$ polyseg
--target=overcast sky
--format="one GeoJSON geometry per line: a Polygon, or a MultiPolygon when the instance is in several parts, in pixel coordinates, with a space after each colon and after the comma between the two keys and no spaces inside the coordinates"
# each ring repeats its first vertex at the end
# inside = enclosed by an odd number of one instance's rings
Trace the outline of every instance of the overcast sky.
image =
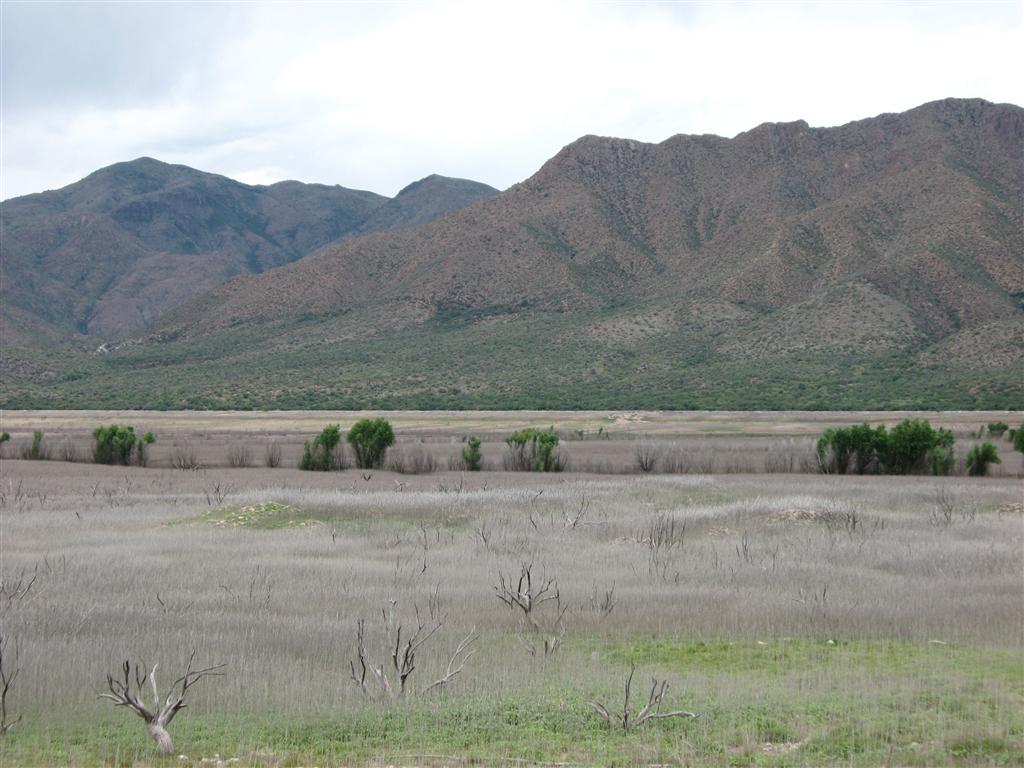
{"type": "Polygon", "coordinates": [[[529,176],[562,147],[585,133],[659,141],[679,132],[733,135],[763,122],[805,119],[813,126],[836,125],[953,95],[1024,104],[1024,3],[772,4],[509,2],[437,3],[54,3],[2,1],[0,199],[63,186],[104,165],[145,155],[260,184],[287,179],[346,185],[392,195],[408,183],[431,173],[471,178],[504,188],[529,176]]]}

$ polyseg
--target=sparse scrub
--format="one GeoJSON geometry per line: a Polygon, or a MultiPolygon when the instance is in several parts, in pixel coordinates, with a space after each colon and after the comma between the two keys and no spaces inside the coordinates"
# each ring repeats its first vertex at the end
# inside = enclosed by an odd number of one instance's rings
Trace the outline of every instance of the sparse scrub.
{"type": "Polygon", "coordinates": [[[246,468],[252,466],[252,452],[250,446],[245,443],[238,443],[231,445],[228,449],[227,458],[228,466],[234,468],[246,468]]]}
{"type": "Polygon", "coordinates": [[[58,455],[59,455],[61,461],[72,463],[78,460],[78,455],[74,443],[70,437],[65,437],[59,447],[58,455]]]}
{"type": "Polygon", "coordinates": [[[391,471],[401,474],[423,474],[435,472],[437,468],[437,458],[428,451],[420,448],[401,447],[390,452],[388,456],[387,468],[391,471]]]}
{"type": "Polygon", "coordinates": [[[387,450],[396,441],[391,424],[385,419],[381,418],[359,420],[351,427],[347,434],[347,441],[352,447],[355,455],[357,467],[361,469],[373,469],[382,467],[387,450]]]}
{"type": "Polygon", "coordinates": [[[188,441],[180,444],[177,443],[172,447],[170,459],[172,467],[179,470],[194,471],[200,468],[194,447],[188,441]]]}
{"type": "Polygon", "coordinates": [[[280,444],[275,441],[268,443],[265,450],[264,461],[266,468],[275,468],[281,465],[281,449],[280,444]]]}
{"type": "Polygon", "coordinates": [[[635,453],[635,464],[637,469],[643,473],[649,473],[654,471],[657,467],[660,456],[659,452],[653,445],[648,442],[641,442],[637,447],[635,453]]]}
{"type": "Polygon", "coordinates": [[[21,459],[26,460],[38,461],[50,459],[49,447],[45,441],[44,432],[35,430],[30,443],[22,445],[21,450],[21,459]]]}

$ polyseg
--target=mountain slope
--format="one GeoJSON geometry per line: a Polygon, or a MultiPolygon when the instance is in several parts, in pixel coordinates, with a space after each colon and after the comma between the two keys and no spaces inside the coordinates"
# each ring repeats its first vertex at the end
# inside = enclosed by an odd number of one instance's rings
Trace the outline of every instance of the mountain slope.
{"type": "Polygon", "coordinates": [[[967,324],[1010,317],[1020,310],[1013,295],[1024,292],[1024,235],[1020,230],[1022,182],[1018,155],[1024,131],[1024,109],[982,102],[949,100],[832,129],[811,129],[804,123],[764,125],[734,138],[677,136],[657,145],[587,136],[564,149],[531,178],[500,195],[424,227],[349,241],[284,269],[227,284],[204,300],[209,316],[189,311],[188,334],[223,325],[349,310],[365,302],[392,303],[413,321],[463,307],[468,312],[527,307],[564,310],[613,305],[627,300],[685,302],[708,296],[769,313],[849,282],[907,307],[916,332],[936,339],[967,324]]]}
{"type": "Polygon", "coordinates": [[[1019,372],[1024,350],[1024,185],[1019,153],[1024,139],[1024,109],[976,100],[951,99],[834,128],[811,128],[805,123],[765,124],[732,138],[678,135],[658,144],[587,136],[567,146],[522,184],[425,225],[356,237],[260,275],[237,277],[164,317],[154,332],[88,364],[88,376],[37,401],[9,397],[9,402],[103,402],[104,383],[115,369],[142,375],[133,403],[161,405],[295,407],[698,407],[759,408],[1013,407],[1024,398],[1019,372]],[[161,384],[170,376],[191,377],[189,391],[161,384]]]}
{"type": "Polygon", "coordinates": [[[298,259],[327,244],[355,234],[395,226],[396,209],[412,222],[424,221],[494,192],[491,188],[460,180],[429,177],[425,193],[389,199],[369,192],[291,181],[265,186],[252,186],[182,166],[144,158],[99,170],[79,182],[59,190],[17,198],[0,204],[0,224],[4,243],[3,278],[5,304],[14,311],[4,312],[5,327],[31,333],[33,325],[49,328],[50,335],[89,334],[105,340],[126,336],[173,308],[239,274],[257,273],[298,259]]]}

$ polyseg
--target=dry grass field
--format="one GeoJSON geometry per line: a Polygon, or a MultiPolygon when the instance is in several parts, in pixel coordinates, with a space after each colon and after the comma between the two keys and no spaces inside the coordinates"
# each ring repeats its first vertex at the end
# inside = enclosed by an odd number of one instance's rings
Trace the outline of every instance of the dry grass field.
{"type": "MultiPolygon", "coordinates": [[[[19,670],[6,698],[6,720],[23,719],[0,739],[0,765],[308,766],[373,765],[1024,765],[1024,508],[1019,477],[862,477],[744,472],[743,440],[812,441],[823,425],[863,418],[746,415],[742,423],[709,415],[684,426],[656,416],[563,415],[537,414],[532,423],[585,433],[566,447],[619,446],[605,459],[628,467],[636,441],[730,440],[737,466],[723,473],[691,463],[684,474],[457,472],[301,472],[291,467],[222,468],[213,458],[232,438],[276,436],[289,446],[340,415],[160,414],[61,414],[3,415],[16,441],[33,428],[82,437],[97,423],[126,422],[156,432],[158,441],[187,440],[199,447],[204,467],[182,472],[157,461],[149,468],[12,460],[0,462],[0,625],[5,673],[19,670]],[[153,666],[162,689],[182,672],[193,648],[198,666],[226,663],[223,676],[203,679],[188,691],[188,706],[170,727],[175,754],[160,758],[139,717],[98,697],[126,658],[153,666]],[[646,703],[652,678],[669,682],[662,707],[699,716],[650,720],[634,728],[610,727],[588,702],[622,712],[624,683],[635,664],[631,711],[646,703]],[[379,665],[397,689],[391,656],[400,625],[404,645],[419,623],[424,627],[404,695],[387,696],[371,669],[379,665]],[[365,621],[366,691],[360,687],[359,620],[365,621]],[[467,652],[448,662],[465,639],[467,652]],[[526,566],[533,584],[519,582],[526,566]]],[[[439,446],[453,454],[466,431],[489,436],[490,463],[499,464],[498,437],[527,418],[448,413],[448,424],[411,414],[394,419],[402,448],[439,446]]],[[[932,414],[932,422],[971,433],[992,415],[932,414]]]]}

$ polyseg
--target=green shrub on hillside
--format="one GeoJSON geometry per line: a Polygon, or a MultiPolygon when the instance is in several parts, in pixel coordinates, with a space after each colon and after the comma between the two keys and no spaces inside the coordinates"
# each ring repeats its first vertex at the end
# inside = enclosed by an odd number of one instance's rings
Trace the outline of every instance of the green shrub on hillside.
{"type": "Polygon", "coordinates": [[[308,441],[304,443],[303,453],[299,465],[299,469],[314,471],[327,471],[341,467],[340,457],[335,452],[341,440],[340,424],[328,424],[312,442],[308,441]]]}
{"type": "Polygon", "coordinates": [[[506,465],[510,470],[525,471],[558,472],[564,468],[564,459],[555,452],[560,438],[551,430],[545,431],[534,428],[527,428],[511,434],[505,441],[509,450],[506,465]]]}
{"type": "Polygon", "coordinates": [[[357,422],[348,431],[347,440],[352,447],[355,454],[357,466],[363,469],[380,468],[383,464],[387,448],[394,444],[395,438],[391,424],[383,417],[373,419],[364,419],[357,422]]]}

